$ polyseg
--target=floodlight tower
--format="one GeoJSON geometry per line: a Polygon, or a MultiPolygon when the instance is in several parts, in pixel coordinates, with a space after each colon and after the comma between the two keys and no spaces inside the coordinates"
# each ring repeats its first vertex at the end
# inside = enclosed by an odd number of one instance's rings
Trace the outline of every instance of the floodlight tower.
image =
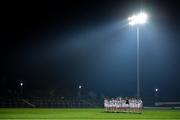
{"type": "Polygon", "coordinates": [[[138,13],[140,14],[134,15],[128,18],[129,24],[131,26],[136,26],[136,32],[137,46],[137,98],[140,98],[140,80],[139,65],[139,27],[141,24],[145,24],[147,21],[148,17],[146,13],[142,12],[138,13]]]}
{"type": "Polygon", "coordinates": [[[154,89],[155,94],[154,98],[155,96],[155,102],[159,101],[158,100],[158,97],[159,89],[157,88],[154,89]]]}
{"type": "Polygon", "coordinates": [[[78,87],[78,96],[81,100],[81,92],[82,86],[80,84],[78,87]]]}
{"type": "Polygon", "coordinates": [[[23,82],[20,82],[19,86],[20,84],[20,92],[22,98],[23,96],[23,84],[24,86],[23,82]]]}

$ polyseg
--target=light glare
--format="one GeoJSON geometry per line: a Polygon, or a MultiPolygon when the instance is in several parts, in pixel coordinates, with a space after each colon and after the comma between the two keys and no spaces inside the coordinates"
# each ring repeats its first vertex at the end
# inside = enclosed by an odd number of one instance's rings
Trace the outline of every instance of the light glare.
{"type": "Polygon", "coordinates": [[[147,14],[146,14],[142,12],[137,15],[133,15],[133,16],[128,18],[129,24],[129,25],[142,24],[146,23],[148,18],[147,14]]]}
{"type": "Polygon", "coordinates": [[[155,91],[158,92],[158,89],[156,87],[155,91]]]}
{"type": "Polygon", "coordinates": [[[20,83],[20,86],[23,86],[23,83],[20,83]]]}

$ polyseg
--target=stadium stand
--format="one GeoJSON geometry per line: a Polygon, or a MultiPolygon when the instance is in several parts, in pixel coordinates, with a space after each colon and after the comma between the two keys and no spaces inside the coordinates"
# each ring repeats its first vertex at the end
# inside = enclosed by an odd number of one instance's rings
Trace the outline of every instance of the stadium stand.
{"type": "Polygon", "coordinates": [[[103,106],[103,102],[99,100],[91,100],[85,99],[87,100],[71,99],[56,99],[58,98],[54,99],[53,98],[47,99],[48,98],[44,99],[40,98],[23,99],[19,98],[7,99],[2,99],[1,97],[0,101],[0,105],[1,109],[3,107],[22,107],[29,108],[27,107],[33,108],[31,107],[44,108],[88,108],[88,107],[92,108],[101,107],[103,106]]]}

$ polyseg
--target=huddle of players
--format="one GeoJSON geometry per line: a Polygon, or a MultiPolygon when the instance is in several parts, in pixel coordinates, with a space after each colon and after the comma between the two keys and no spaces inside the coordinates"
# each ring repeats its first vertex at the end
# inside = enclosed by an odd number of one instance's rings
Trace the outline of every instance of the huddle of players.
{"type": "Polygon", "coordinates": [[[106,99],[105,97],[104,101],[104,105],[106,113],[107,112],[141,112],[143,105],[143,103],[141,99],[131,98],[118,98],[106,99]]]}

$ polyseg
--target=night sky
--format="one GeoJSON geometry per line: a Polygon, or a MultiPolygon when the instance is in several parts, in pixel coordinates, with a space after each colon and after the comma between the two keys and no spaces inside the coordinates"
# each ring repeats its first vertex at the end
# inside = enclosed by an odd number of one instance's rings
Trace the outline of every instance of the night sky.
{"type": "Polygon", "coordinates": [[[178,1],[152,0],[129,0],[122,1],[114,0],[76,0],[72,1],[68,0],[60,0],[59,2],[31,1],[13,1],[2,2],[1,15],[1,51],[0,76],[1,96],[9,94],[8,91],[18,91],[20,82],[24,83],[24,90],[26,94],[39,95],[38,90],[45,93],[53,89],[58,96],[75,96],[78,90],[78,85],[82,85],[83,95],[90,91],[107,96],[136,96],[136,27],[128,26],[127,17],[142,10],[146,11],[149,15],[148,24],[140,26],[140,69],[141,91],[141,97],[153,97],[155,88],[159,88],[159,96],[172,99],[180,99],[180,71],[180,18],[178,1]]]}

